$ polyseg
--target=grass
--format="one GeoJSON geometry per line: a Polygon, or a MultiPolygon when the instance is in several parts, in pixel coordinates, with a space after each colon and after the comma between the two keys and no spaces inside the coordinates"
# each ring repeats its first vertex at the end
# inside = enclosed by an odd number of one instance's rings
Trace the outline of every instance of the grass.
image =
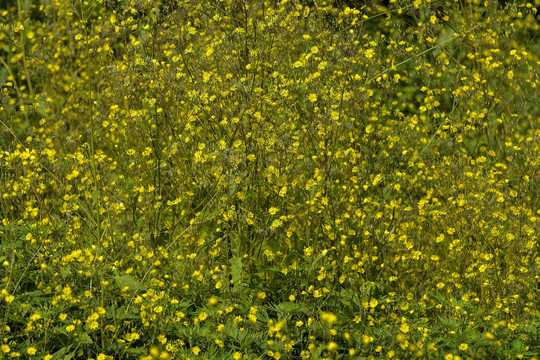
{"type": "Polygon", "coordinates": [[[19,0],[16,4],[0,3],[0,196],[0,287],[0,358],[51,359],[425,359],[539,358],[539,292],[540,143],[538,3],[479,1],[297,1],[117,1],[19,0]]]}

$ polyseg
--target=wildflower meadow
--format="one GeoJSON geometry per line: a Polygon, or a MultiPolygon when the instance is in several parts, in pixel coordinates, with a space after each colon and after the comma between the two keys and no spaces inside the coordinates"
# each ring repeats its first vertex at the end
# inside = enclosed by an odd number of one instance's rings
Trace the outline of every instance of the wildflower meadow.
{"type": "Polygon", "coordinates": [[[0,359],[90,360],[215,359],[253,360],[334,359],[540,359],[540,0],[72,0],[0,0],[0,359]]]}

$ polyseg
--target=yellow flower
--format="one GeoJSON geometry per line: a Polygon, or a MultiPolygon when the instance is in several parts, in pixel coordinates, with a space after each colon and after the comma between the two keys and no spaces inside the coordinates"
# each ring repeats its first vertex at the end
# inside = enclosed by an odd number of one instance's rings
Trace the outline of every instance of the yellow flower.
{"type": "Polygon", "coordinates": [[[330,342],[327,347],[330,352],[332,352],[336,351],[339,347],[337,343],[335,342],[330,342]]]}
{"type": "Polygon", "coordinates": [[[137,340],[141,337],[140,336],[138,333],[129,333],[125,335],[125,340],[129,342],[137,340]]]}
{"type": "Polygon", "coordinates": [[[150,351],[150,355],[155,358],[158,358],[159,356],[159,350],[156,346],[152,346],[154,347],[151,347],[150,351]]]}
{"type": "Polygon", "coordinates": [[[214,306],[218,304],[218,300],[217,297],[214,296],[212,297],[208,300],[209,305],[214,306]]]}
{"type": "Polygon", "coordinates": [[[197,355],[200,353],[200,347],[196,346],[191,349],[194,354],[197,355]]]}
{"type": "Polygon", "coordinates": [[[464,351],[468,349],[468,345],[465,343],[461,343],[459,346],[459,350],[460,350],[464,351]]]}
{"type": "Polygon", "coordinates": [[[404,323],[400,326],[400,331],[404,333],[410,332],[409,331],[410,329],[408,324],[404,323]]]}
{"type": "Polygon", "coordinates": [[[202,312],[198,315],[198,319],[201,321],[203,321],[207,319],[208,317],[207,313],[206,312],[202,312]]]}
{"type": "Polygon", "coordinates": [[[331,326],[332,325],[337,321],[337,316],[334,314],[330,312],[324,312],[321,316],[321,320],[331,326]]]}

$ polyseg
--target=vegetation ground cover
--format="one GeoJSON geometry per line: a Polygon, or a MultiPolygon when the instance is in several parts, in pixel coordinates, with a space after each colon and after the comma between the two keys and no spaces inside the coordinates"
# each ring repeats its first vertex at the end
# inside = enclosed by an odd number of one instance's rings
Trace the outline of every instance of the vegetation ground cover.
{"type": "Polygon", "coordinates": [[[539,2],[458,0],[323,1],[161,0],[0,0],[0,359],[410,359],[533,359],[540,355],[539,249],[540,209],[539,2]]]}

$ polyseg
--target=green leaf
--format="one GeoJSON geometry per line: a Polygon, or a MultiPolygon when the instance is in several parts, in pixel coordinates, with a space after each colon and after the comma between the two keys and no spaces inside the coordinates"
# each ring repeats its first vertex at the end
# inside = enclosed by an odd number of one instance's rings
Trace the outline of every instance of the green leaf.
{"type": "MultiPolygon", "coordinates": [[[[2,67],[1,69],[0,67],[0,86],[4,86],[7,81],[8,73],[6,69],[2,67]]],[[[2,47],[5,48],[5,46],[2,47]]]]}
{"type": "Polygon", "coordinates": [[[140,269],[138,270],[143,270],[144,268],[144,266],[142,262],[137,259],[136,259],[132,257],[130,260],[134,262],[137,266],[140,269]]]}
{"type": "Polygon", "coordinates": [[[44,100],[40,98],[38,101],[38,106],[36,106],[36,110],[40,115],[45,117],[47,115],[46,108],[47,110],[47,106],[44,100]]]}
{"type": "Polygon", "coordinates": [[[127,286],[129,289],[138,290],[145,290],[145,286],[143,285],[136,279],[132,276],[128,274],[123,274],[125,275],[116,275],[115,278],[116,283],[118,287],[118,288],[122,289],[127,286]]]}
{"type": "Polygon", "coordinates": [[[514,353],[519,354],[525,351],[525,344],[520,340],[514,340],[512,343],[512,349],[514,353]]]}
{"type": "Polygon", "coordinates": [[[79,337],[79,344],[92,344],[93,342],[93,341],[90,336],[86,333],[82,333],[79,337]]]}
{"type": "Polygon", "coordinates": [[[69,276],[70,274],[71,276],[71,269],[70,265],[66,265],[68,266],[63,270],[60,272],[63,277],[65,278],[69,276]]]}
{"type": "Polygon", "coordinates": [[[96,205],[98,201],[100,194],[100,190],[95,190],[91,192],[92,196],[92,200],[94,205],[96,205]]]}
{"type": "Polygon", "coordinates": [[[273,308],[279,315],[286,316],[294,315],[308,312],[309,310],[305,305],[297,303],[289,302],[283,302],[273,306],[273,308]]]}
{"type": "Polygon", "coordinates": [[[55,360],[63,359],[64,360],[69,360],[73,358],[74,351],[68,354],[66,354],[72,347],[74,345],[70,345],[65,347],[64,347],[59,350],[55,353],[53,355],[52,359],[55,360]]]}
{"type": "Polygon", "coordinates": [[[22,298],[29,298],[32,304],[33,303],[37,303],[41,300],[40,298],[42,295],[43,294],[41,290],[36,290],[32,291],[29,291],[22,294],[21,295],[22,298]]]}
{"type": "Polygon", "coordinates": [[[240,284],[242,279],[242,273],[243,265],[242,258],[238,257],[234,257],[231,261],[231,274],[234,286],[236,286],[240,284]]]}

